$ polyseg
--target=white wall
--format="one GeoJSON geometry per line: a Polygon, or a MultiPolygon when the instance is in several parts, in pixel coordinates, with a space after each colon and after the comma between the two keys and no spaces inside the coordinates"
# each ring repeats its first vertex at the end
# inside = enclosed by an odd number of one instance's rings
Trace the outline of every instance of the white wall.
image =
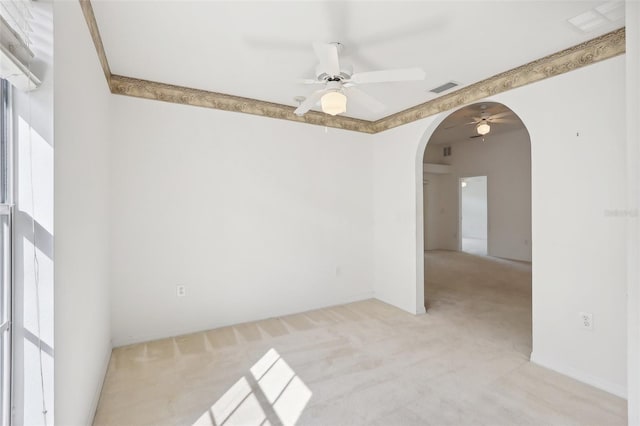
{"type": "Polygon", "coordinates": [[[422,188],[422,157],[416,158],[417,144],[427,128],[433,130],[444,117],[430,117],[373,136],[373,195],[374,275],[373,279],[375,297],[390,304],[412,313],[424,313],[424,287],[415,284],[424,280],[422,266],[418,267],[417,260],[424,256],[422,239],[416,242],[416,235],[424,231],[422,220],[423,203],[416,203],[416,188],[422,188]],[[419,168],[419,175],[415,174],[419,168]],[[418,215],[421,219],[416,221],[418,215]]]}
{"type": "MultiPolygon", "coordinates": [[[[533,300],[533,361],[623,396],[626,390],[626,254],[625,221],[609,216],[607,212],[625,203],[625,93],[624,76],[625,60],[622,56],[495,96],[492,101],[501,102],[516,112],[529,130],[532,148],[533,300]],[[580,329],[578,314],[581,310],[594,314],[594,329],[591,333],[580,329]]],[[[417,310],[411,303],[421,299],[422,231],[421,163],[424,147],[436,124],[444,118],[440,116],[374,136],[374,263],[384,265],[384,269],[376,268],[376,296],[407,311],[417,310]]]]}
{"type": "Polygon", "coordinates": [[[450,250],[455,251],[460,249],[458,233],[459,232],[458,191],[458,187],[456,183],[457,176],[453,176],[442,174],[435,174],[427,173],[428,184],[423,187],[423,202],[424,232],[428,237],[424,244],[425,250],[450,250]]]}
{"type": "Polygon", "coordinates": [[[459,244],[458,230],[459,224],[459,178],[474,176],[487,176],[488,228],[488,255],[531,262],[531,151],[528,132],[524,129],[499,134],[489,134],[483,142],[479,139],[451,143],[451,156],[443,157],[441,145],[427,145],[424,162],[450,164],[450,174],[435,176],[432,189],[439,194],[434,203],[428,203],[425,212],[425,220],[432,221],[431,226],[437,230],[437,239],[426,245],[427,249],[458,250],[459,244]]]}
{"type": "Polygon", "coordinates": [[[371,141],[367,135],[246,115],[117,96],[112,99],[114,115],[112,217],[112,251],[113,289],[112,321],[114,344],[119,345],[176,335],[372,297],[371,141]],[[186,297],[176,298],[176,285],[186,285],[186,297]]]}
{"type": "Polygon", "coordinates": [[[33,27],[38,30],[33,33],[31,49],[36,57],[30,65],[32,71],[41,78],[42,84],[39,88],[28,93],[13,89],[14,157],[15,161],[14,220],[14,249],[13,380],[13,422],[18,425],[32,425],[51,424],[54,417],[54,331],[53,206],[54,143],[53,124],[53,5],[48,2],[36,2],[32,4],[33,27]],[[47,411],[46,420],[43,414],[43,398],[47,411]],[[43,381],[41,382],[40,360],[42,364],[43,381]],[[37,266],[34,260],[34,252],[37,259],[37,266]],[[36,268],[38,279],[36,283],[36,268]]]}
{"type": "Polygon", "coordinates": [[[627,264],[628,323],[627,337],[628,341],[627,363],[628,387],[628,425],[640,425],[640,264],[638,260],[640,256],[640,228],[639,224],[640,206],[640,175],[639,171],[640,159],[640,122],[637,118],[640,114],[640,2],[634,1],[626,1],[626,69],[627,113],[626,117],[627,125],[627,147],[626,151],[627,163],[627,227],[627,264]]]}
{"type": "MultiPolygon", "coordinates": [[[[451,215],[445,215],[443,208],[436,208],[436,206],[440,206],[444,203],[439,199],[445,195],[441,190],[441,175],[433,173],[424,173],[425,180],[423,184],[423,202],[424,222],[423,226],[424,238],[424,250],[435,250],[441,248],[440,241],[447,238],[442,234],[446,232],[449,227],[443,226],[442,221],[451,217],[451,215]]],[[[453,246],[452,251],[458,248],[453,246]]]]}
{"type": "Polygon", "coordinates": [[[109,291],[109,233],[108,224],[109,170],[110,94],[78,2],[54,2],[55,106],[55,268],[55,423],[59,425],[85,425],[91,423],[110,353],[109,291]]]}
{"type": "Polygon", "coordinates": [[[624,80],[625,60],[622,56],[507,93],[500,97],[506,105],[512,105],[528,127],[532,143],[533,251],[533,361],[588,382],[619,395],[626,395],[626,250],[625,221],[609,213],[625,204],[626,191],[625,174],[625,87],[624,80]],[[594,332],[580,330],[579,315],[581,311],[594,313],[594,332]],[[553,107],[549,103],[548,93],[554,93],[553,107]]]}

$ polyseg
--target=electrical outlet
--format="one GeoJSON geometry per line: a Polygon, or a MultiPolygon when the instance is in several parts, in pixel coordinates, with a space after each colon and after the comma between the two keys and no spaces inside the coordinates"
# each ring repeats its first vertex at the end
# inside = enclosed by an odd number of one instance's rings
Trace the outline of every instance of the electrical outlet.
{"type": "Polygon", "coordinates": [[[580,312],[579,315],[581,327],[586,330],[588,330],[592,331],[593,329],[593,314],[591,313],[584,312],[580,312]]]}
{"type": "Polygon", "coordinates": [[[179,297],[184,297],[186,294],[186,289],[184,285],[178,285],[176,288],[176,296],[179,297]]]}

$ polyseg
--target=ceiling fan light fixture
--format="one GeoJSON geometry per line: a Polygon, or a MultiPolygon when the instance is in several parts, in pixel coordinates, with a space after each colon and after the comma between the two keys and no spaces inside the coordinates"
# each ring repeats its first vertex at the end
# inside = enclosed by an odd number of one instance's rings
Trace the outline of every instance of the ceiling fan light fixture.
{"type": "Polygon", "coordinates": [[[485,135],[489,133],[491,128],[488,122],[484,120],[483,119],[476,127],[477,133],[484,136],[485,135]]]}
{"type": "Polygon", "coordinates": [[[338,114],[346,112],[347,97],[343,93],[339,91],[332,91],[323,95],[321,99],[321,103],[322,111],[327,114],[334,116],[338,114]]]}

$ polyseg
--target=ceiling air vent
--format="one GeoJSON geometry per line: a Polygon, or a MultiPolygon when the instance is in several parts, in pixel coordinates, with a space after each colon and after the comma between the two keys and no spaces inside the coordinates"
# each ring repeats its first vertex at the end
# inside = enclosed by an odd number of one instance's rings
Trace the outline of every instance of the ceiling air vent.
{"type": "Polygon", "coordinates": [[[435,88],[430,90],[430,92],[438,94],[450,89],[459,85],[458,83],[450,81],[435,88]]]}
{"type": "Polygon", "coordinates": [[[586,11],[568,20],[568,22],[578,29],[584,32],[591,32],[611,22],[615,22],[623,19],[625,15],[624,2],[618,1],[608,1],[592,9],[586,11]]]}

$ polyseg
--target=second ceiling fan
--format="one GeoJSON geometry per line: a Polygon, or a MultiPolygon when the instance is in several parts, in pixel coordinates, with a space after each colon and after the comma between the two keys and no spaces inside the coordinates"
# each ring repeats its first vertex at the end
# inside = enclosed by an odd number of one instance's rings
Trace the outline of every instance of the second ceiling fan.
{"type": "Polygon", "coordinates": [[[341,43],[314,43],[313,48],[319,63],[316,68],[316,74],[315,79],[304,80],[303,83],[324,85],[323,88],[312,93],[302,101],[294,113],[300,117],[310,110],[320,102],[322,111],[331,115],[335,115],[346,112],[347,100],[352,101],[373,112],[380,112],[385,109],[385,105],[370,95],[354,86],[362,84],[424,80],[425,76],[424,70],[420,68],[411,68],[393,69],[355,73],[349,65],[340,63],[339,53],[342,48],[341,43]]]}
{"type": "Polygon", "coordinates": [[[444,131],[473,126],[475,133],[468,138],[483,138],[493,130],[494,125],[506,125],[506,128],[512,128],[514,124],[518,124],[519,120],[513,111],[500,104],[492,102],[488,102],[467,106],[453,113],[447,120],[451,120],[453,124],[443,128],[444,131]]]}

